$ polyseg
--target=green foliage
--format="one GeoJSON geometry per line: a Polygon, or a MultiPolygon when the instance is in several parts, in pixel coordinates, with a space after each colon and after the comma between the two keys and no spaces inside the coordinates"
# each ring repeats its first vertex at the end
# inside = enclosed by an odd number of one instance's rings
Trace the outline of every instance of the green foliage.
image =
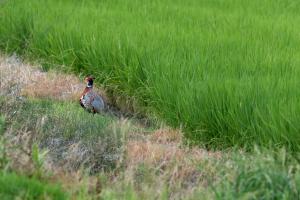
{"type": "Polygon", "coordinates": [[[49,151],[40,151],[38,146],[37,144],[33,144],[31,152],[32,159],[31,157],[35,170],[34,171],[34,176],[38,178],[41,178],[44,174],[43,168],[45,157],[48,152],[49,151]]]}
{"type": "Polygon", "coordinates": [[[46,69],[56,67],[65,71],[95,75],[101,83],[119,95],[130,96],[140,103],[138,107],[143,106],[175,127],[184,127],[187,137],[196,143],[201,142],[210,147],[218,148],[238,145],[251,148],[255,143],[265,146],[285,146],[293,151],[299,150],[300,138],[300,126],[299,53],[300,41],[298,36],[300,20],[298,12],[300,4],[292,0],[255,0],[251,1],[235,0],[207,0],[119,1],[82,1],[34,0],[30,1],[12,0],[6,2],[0,9],[0,48],[9,52],[18,52],[31,59],[39,59],[46,69]]]}
{"type": "Polygon", "coordinates": [[[300,199],[300,168],[299,164],[292,156],[288,155],[284,149],[276,153],[269,152],[257,152],[252,155],[243,156],[237,155],[233,160],[232,164],[235,165],[233,170],[234,174],[233,179],[228,179],[228,172],[224,174],[221,183],[213,188],[217,199],[300,199]]]}
{"type": "Polygon", "coordinates": [[[55,199],[59,200],[68,199],[68,195],[62,191],[58,185],[52,185],[44,183],[36,179],[27,177],[13,173],[4,173],[0,171],[0,198],[4,200],[25,199],[23,200],[46,199],[55,199]]]}

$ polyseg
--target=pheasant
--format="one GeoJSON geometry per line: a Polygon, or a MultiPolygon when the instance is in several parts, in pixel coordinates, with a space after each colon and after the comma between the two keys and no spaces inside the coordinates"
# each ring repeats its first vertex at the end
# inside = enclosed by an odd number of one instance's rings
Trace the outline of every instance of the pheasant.
{"type": "Polygon", "coordinates": [[[85,82],[87,83],[86,87],[83,92],[80,99],[80,105],[85,109],[90,112],[94,113],[98,113],[103,112],[105,108],[105,104],[103,98],[99,95],[93,91],[93,85],[94,77],[90,76],[86,76],[88,77],[85,77],[85,82]]]}

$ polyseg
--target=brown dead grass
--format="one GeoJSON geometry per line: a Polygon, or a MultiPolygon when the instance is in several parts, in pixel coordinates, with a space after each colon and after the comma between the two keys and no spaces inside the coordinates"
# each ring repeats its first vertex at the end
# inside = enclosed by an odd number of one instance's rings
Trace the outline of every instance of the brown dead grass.
{"type": "MultiPolygon", "coordinates": [[[[5,95],[9,94],[15,96],[25,96],[37,98],[44,98],[56,100],[78,100],[81,94],[85,87],[85,84],[75,76],[66,74],[60,74],[53,72],[43,72],[39,66],[34,66],[20,61],[16,56],[6,57],[0,55],[0,88],[1,90],[0,95],[5,95]]],[[[104,97],[104,100],[107,100],[104,90],[95,87],[95,91],[104,97]]]]}
{"type": "Polygon", "coordinates": [[[181,160],[183,155],[183,151],[175,146],[166,146],[162,144],[153,143],[149,141],[145,142],[137,141],[132,141],[127,143],[127,154],[128,164],[131,165],[136,165],[139,163],[143,163],[156,166],[162,166],[167,163],[171,161],[172,159],[181,160]]]}
{"type": "Polygon", "coordinates": [[[2,56],[0,56],[0,95],[15,95],[15,96],[19,95],[22,87],[30,82],[30,77],[35,76],[36,73],[34,69],[31,68],[27,65],[20,62],[17,58],[12,56],[13,57],[6,58],[2,56]]]}
{"type": "Polygon", "coordinates": [[[169,196],[170,199],[181,199],[192,194],[200,185],[205,188],[209,185],[209,180],[216,180],[217,172],[214,166],[207,161],[215,159],[220,160],[222,156],[221,152],[217,152],[209,151],[195,147],[190,149],[182,145],[182,133],[178,130],[167,128],[162,128],[155,131],[150,136],[144,135],[145,138],[135,139],[127,142],[126,147],[126,178],[128,182],[133,182],[136,186],[136,190],[138,191],[142,190],[141,184],[137,175],[139,175],[139,166],[147,166],[147,168],[155,172],[150,176],[154,177],[153,184],[154,191],[160,193],[163,186],[168,184],[169,196]],[[198,169],[203,164],[205,171],[198,169]]]}
{"type": "Polygon", "coordinates": [[[143,162],[154,165],[164,162],[169,162],[174,161],[178,163],[181,163],[188,159],[196,161],[200,161],[209,157],[217,159],[221,159],[222,155],[220,151],[207,151],[207,150],[195,147],[193,148],[184,147],[182,144],[182,132],[179,130],[168,128],[161,128],[148,135],[150,136],[145,135],[141,138],[128,141],[126,148],[128,162],[136,163],[143,162]]]}
{"type": "Polygon", "coordinates": [[[53,73],[47,73],[41,72],[36,74],[36,76],[32,77],[30,81],[24,87],[22,91],[22,95],[38,98],[49,98],[57,100],[75,100],[80,98],[80,95],[84,88],[84,84],[80,83],[79,79],[74,76],[70,75],[61,74],[53,73]]]}
{"type": "Polygon", "coordinates": [[[164,144],[175,143],[181,143],[182,141],[182,132],[179,130],[168,128],[161,128],[157,130],[151,135],[151,141],[164,144]]]}

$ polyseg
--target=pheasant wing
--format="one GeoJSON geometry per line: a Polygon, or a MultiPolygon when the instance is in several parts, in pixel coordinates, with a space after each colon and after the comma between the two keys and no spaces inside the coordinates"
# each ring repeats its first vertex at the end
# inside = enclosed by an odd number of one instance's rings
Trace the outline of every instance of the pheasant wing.
{"type": "Polygon", "coordinates": [[[100,112],[104,111],[105,107],[105,105],[104,101],[102,97],[96,94],[95,95],[93,101],[91,103],[92,106],[95,111],[99,113],[100,112]]]}

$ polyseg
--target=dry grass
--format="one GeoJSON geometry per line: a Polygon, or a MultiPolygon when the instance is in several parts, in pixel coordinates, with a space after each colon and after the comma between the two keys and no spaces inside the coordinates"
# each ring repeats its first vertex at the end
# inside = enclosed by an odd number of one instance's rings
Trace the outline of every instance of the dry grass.
{"type": "Polygon", "coordinates": [[[164,144],[175,143],[181,143],[182,141],[182,137],[183,135],[181,131],[179,130],[168,128],[162,128],[155,131],[154,132],[151,136],[151,141],[164,144]]]}
{"type": "Polygon", "coordinates": [[[199,161],[209,157],[219,159],[223,157],[220,151],[208,151],[197,147],[191,148],[184,147],[182,144],[182,133],[180,130],[176,130],[168,128],[162,128],[155,131],[148,136],[146,135],[142,138],[128,141],[126,148],[128,163],[135,164],[143,162],[153,165],[172,162],[181,163],[185,162],[186,159],[199,161]]]}
{"type": "Polygon", "coordinates": [[[21,62],[17,57],[13,56],[6,58],[2,56],[0,56],[0,95],[6,95],[19,96],[22,88],[31,81],[31,78],[36,76],[39,72],[36,70],[21,62]]]}
{"type": "MultiPolygon", "coordinates": [[[[75,76],[66,74],[60,74],[53,72],[43,72],[39,66],[33,66],[33,65],[21,62],[22,61],[14,55],[9,57],[0,56],[0,88],[1,90],[0,95],[5,95],[9,94],[15,96],[25,96],[37,98],[44,98],[56,100],[78,100],[82,92],[85,87],[85,84],[75,76]]],[[[104,90],[97,88],[95,90],[104,97],[105,100],[107,100],[104,90]]]]}
{"type": "Polygon", "coordinates": [[[128,142],[127,147],[127,153],[128,165],[136,165],[139,163],[143,163],[162,167],[169,162],[174,159],[178,160],[178,161],[182,159],[182,157],[183,151],[175,146],[171,145],[170,146],[168,145],[153,143],[149,141],[145,142],[135,141],[131,141],[133,142],[128,142]]]}
{"type": "Polygon", "coordinates": [[[151,187],[156,194],[153,196],[154,200],[164,193],[163,187],[168,184],[169,199],[181,199],[192,195],[200,186],[205,188],[209,186],[210,180],[216,181],[217,170],[210,161],[215,160],[221,160],[223,157],[221,152],[208,151],[204,149],[196,148],[187,148],[182,145],[182,134],[179,130],[175,130],[168,128],[161,128],[149,135],[145,135],[139,139],[135,138],[127,142],[126,147],[126,161],[125,180],[135,186],[137,191],[147,190],[147,188],[151,187]],[[140,172],[140,166],[145,166],[150,172],[150,181],[146,179],[144,171],[140,172]],[[151,186],[144,186],[143,189],[143,184],[148,184],[142,181],[150,182],[151,186]],[[198,166],[204,166],[205,171],[200,170],[198,166]],[[141,177],[143,177],[141,182],[141,177]]]}
{"type": "Polygon", "coordinates": [[[75,100],[79,99],[81,93],[85,85],[81,83],[80,82],[76,77],[69,75],[53,73],[45,73],[41,72],[36,76],[26,85],[22,91],[22,95],[38,98],[50,98],[56,100],[75,100]]]}

